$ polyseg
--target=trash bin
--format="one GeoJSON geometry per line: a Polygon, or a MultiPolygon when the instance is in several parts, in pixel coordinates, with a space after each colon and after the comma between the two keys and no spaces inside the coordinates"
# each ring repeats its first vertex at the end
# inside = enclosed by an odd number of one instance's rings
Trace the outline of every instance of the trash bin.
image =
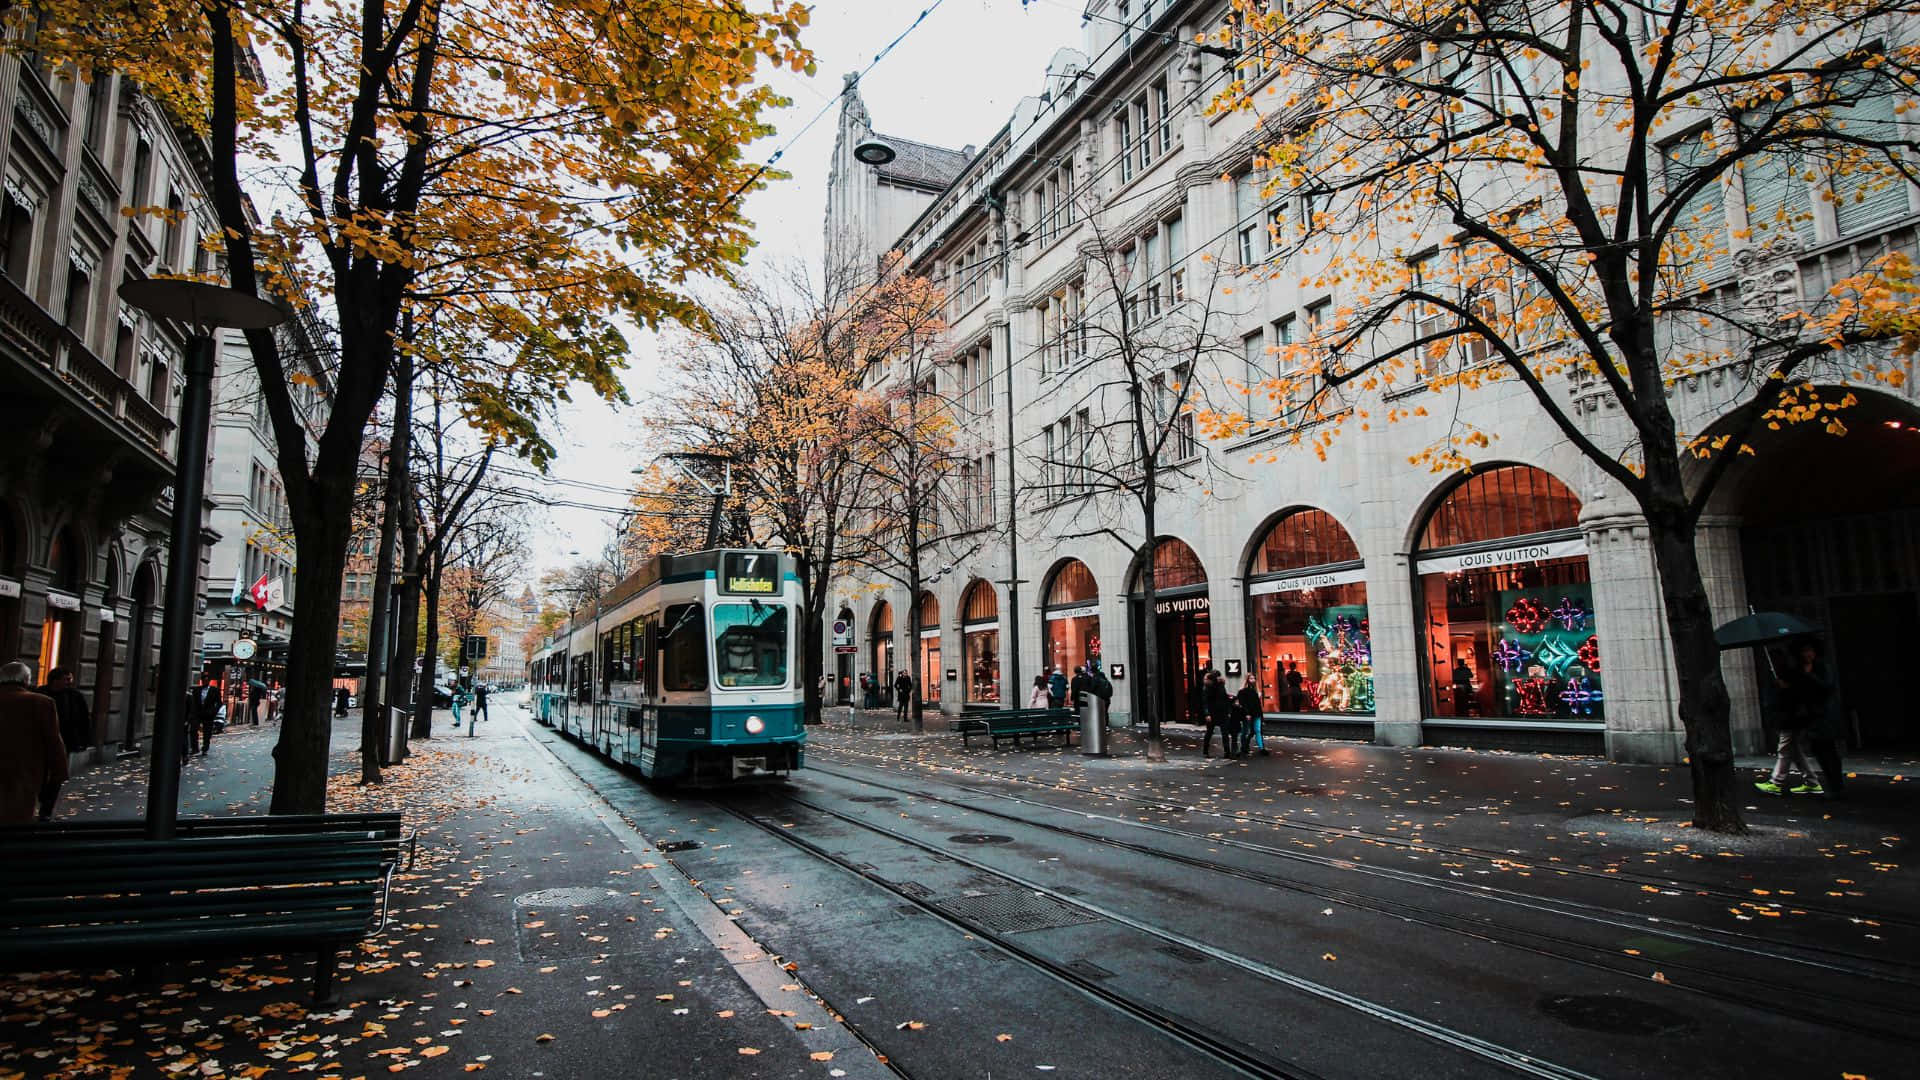
{"type": "Polygon", "coordinates": [[[1081,753],[1086,756],[1107,756],[1107,730],[1101,702],[1097,695],[1086,694],[1080,707],[1080,725],[1081,753]]]}

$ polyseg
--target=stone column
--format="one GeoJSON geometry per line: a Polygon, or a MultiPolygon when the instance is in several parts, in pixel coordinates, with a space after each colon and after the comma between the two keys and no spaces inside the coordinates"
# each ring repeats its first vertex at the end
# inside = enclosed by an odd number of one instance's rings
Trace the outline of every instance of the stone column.
{"type": "Polygon", "coordinates": [[[1619,501],[1604,498],[1589,504],[1580,521],[1588,546],[1605,703],[1607,755],[1612,761],[1677,765],[1684,756],[1684,738],[1677,711],[1678,696],[1658,579],[1643,517],[1626,509],[1619,501]]]}
{"type": "MultiPolygon", "coordinates": [[[[1739,532],[1741,520],[1734,516],[1704,515],[1697,528],[1696,547],[1716,625],[1746,615],[1750,607],[1739,532]]],[[[1765,661],[1753,650],[1732,650],[1722,654],[1721,670],[1730,698],[1734,747],[1737,753],[1764,752],[1759,674],[1765,661]]]]}

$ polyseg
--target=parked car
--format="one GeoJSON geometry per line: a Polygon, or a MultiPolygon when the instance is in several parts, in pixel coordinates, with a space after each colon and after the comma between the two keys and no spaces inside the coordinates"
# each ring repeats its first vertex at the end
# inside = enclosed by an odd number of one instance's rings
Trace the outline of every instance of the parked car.
{"type": "Polygon", "coordinates": [[[434,708],[452,708],[452,695],[449,687],[437,684],[432,688],[433,704],[434,708]]]}

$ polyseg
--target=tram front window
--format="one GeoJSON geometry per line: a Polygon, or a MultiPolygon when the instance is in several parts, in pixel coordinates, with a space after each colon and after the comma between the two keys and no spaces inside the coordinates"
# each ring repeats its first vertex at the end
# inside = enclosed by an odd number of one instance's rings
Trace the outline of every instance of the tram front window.
{"type": "Polygon", "coordinates": [[[787,681],[788,610],[786,605],[753,602],[717,604],[711,609],[714,632],[716,665],[719,685],[726,688],[759,688],[784,686],[787,681]]]}

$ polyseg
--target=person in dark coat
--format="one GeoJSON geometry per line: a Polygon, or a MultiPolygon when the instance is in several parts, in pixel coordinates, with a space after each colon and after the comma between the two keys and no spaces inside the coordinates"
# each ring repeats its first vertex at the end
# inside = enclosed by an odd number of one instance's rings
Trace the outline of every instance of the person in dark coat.
{"type": "Polygon", "coordinates": [[[1240,751],[1243,756],[1256,746],[1262,756],[1270,756],[1270,752],[1265,748],[1262,728],[1263,712],[1261,695],[1254,675],[1248,674],[1235,698],[1243,725],[1240,751]]]}
{"type": "Polygon", "coordinates": [[[202,677],[201,685],[194,690],[188,714],[189,725],[183,758],[194,753],[196,741],[202,756],[209,751],[222,703],[222,695],[218,678],[210,673],[202,677]]]}
{"type": "Polygon", "coordinates": [[[1845,771],[1840,750],[1846,741],[1848,725],[1842,696],[1830,668],[1826,665],[1817,641],[1809,639],[1802,643],[1798,651],[1799,666],[1808,691],[1820,701],[1806,730],[1807,749],[1819,767],[1825,793],[1830,799],[1844,798],[1845,771]]]}
{"type": "Polygon", "coordinates": [[[334,701],[334,715],[343,717],[348,715],[350,704],[350,695],[347,689],[343,686],[335,688],[334,701]]]}
{"type": "Polygon", "coordinates": [[[911,676],[903,670],[896,677],[893,684],[897,719],[903,722],[909,718],[910,712],[910,701],[914,686],[914,682],[911,676]]]}
{"type": "Polygon", "coordinates": [[[1063,708],[1067,703],[1067,696],[1070,690],[1070,684],[1060,667],[1056,665],[1048,678],[1049,708],[1063,708]]]}
{"type": "Polygon", "coordinates": [[[1093,692],[1094,682],[1089,674],[1085,665],[1077,666],[1069,685],[1069,690],[1071,706],[1076,710],[1080,709],[1085,703],[1088,697],[1093,692]]]}
{"type": "Polygon", "coordinates": [[[484,721],[488,719],[488,697],[489,689],[487,685],[483,683],[476,686],[475,693],[474,713],[477,720],[484,721]]]}
{"type": "Polygon", "coordinates": [[[7,751],[0,755],[0,824],[22,824],[49,820],[60,787],[68,777],[68,750],[61,737],[59,716],[54,700],[31,689],[32,669],[17,660],[0,666],[0,743],[7,751]]]}
{"type": "Polygon", "coordinates": [[[92,716],[85,697],[76,687],[72,668],[57,666],[49,670],[46,683],[37,691],[53,701],[63,742],[69,752],[83,750],[92,746],[92,716]]]}
{"type": "Polygon", "coordinates": [[[1773,684],[1767,703],[1769,716],[1777,732],[1776,760],[1769,778],[1754,785],[1766,794],[1824,794],[1824,790],[1807,759],[1808,731],[1816,719],[1824,715],[1832,684],[1814,678],[1811,669],[1817,659],[1817,651],[1803,646],[1797,659],[1775,652],[1768,655],[1773,684]],[[1801,783],[1789,786],[1789,779],[1795,771],[1801,776],[1801,783]]]}
{"type": "Polygon", "coordinates": [[[1239,735],[1239,726],[1232,697],[1227,692],[1224,677],[1217,672],[1209,670],[1202,692],[1202,701],[1206,725],[1203,735],[1203,757],[1210,756],[1210,746],[1214,731],[1217,727],[1222,734],[1223,757],[1238,757],[1236,746],[1239,735]]]}

